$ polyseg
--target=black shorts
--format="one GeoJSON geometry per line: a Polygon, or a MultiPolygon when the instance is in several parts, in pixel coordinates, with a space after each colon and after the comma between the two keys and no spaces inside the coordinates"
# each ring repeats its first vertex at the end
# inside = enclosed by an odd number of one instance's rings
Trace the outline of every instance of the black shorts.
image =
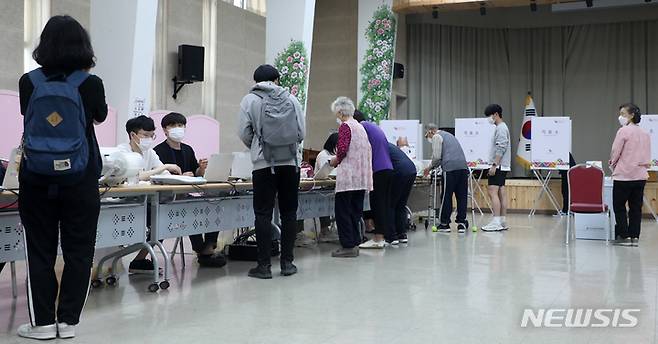
{"type": "Polygon", "coordinates": [[[506,177],[507,171],[503,171],[497,168],[496,173],[494,176],[489,176],[488,179],[488,185],[491,186],[501,186],[499,187],[505,186],[506,181],[506,177]]]}

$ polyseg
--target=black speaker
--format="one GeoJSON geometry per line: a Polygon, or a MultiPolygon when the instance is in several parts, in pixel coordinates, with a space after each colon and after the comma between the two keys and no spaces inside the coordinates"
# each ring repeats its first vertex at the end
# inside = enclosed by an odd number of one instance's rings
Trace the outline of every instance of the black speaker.
{"type": "Polygon", "coordinates": [[[393,75],[394,79],[399,79],[404,78],[404,65],[399,63],[394,63],[394,68],[393,75]]]}
{"type": "Polygon", "coordinates": [[[178,65],[177,78],[179,82],[185,82],[204,81],[204,46],[179,45],[178,50],[178,65]]]}

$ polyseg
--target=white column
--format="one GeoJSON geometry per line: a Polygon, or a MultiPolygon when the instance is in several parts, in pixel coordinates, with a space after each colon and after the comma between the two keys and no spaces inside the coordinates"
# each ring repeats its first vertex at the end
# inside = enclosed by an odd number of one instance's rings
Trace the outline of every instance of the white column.
{"type": "Polygon", "coordinates": [[[128,137],[124,134],[125,123],[128,119],[141,114],[148,114],[150,107],[151,88],[155,48],[155,36],[157,13],[157,0],[91,0],[90,34],[97,59],[97,66],[92,72],[102,78],[104,82],[107,103],[117,109],[117,142],[126,142],[128,137]]]}

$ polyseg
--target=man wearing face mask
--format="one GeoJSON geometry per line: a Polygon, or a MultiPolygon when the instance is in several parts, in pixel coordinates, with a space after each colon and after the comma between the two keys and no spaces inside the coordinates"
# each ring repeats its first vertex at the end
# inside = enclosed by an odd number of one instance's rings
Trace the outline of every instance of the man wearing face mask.
{"type": "MultiPolygon", "coordinates": [[[[130,139],[129,143],[120,144],[117,148],[122,151],[139,153],[142,157],[143,161],[142,170],[139,174],[140,181],[148,181],[151,176],[164,173],[168,173],[180,175],[182,170],[175,164],[163,164],[160,160],[157,153],[153,150],[155,134],[155,125],[153,120],[149,117],[143,115],[127,120],[126,129],[130,139]]],[[[154,267],[152,261],[146,258],[148,251],[144,249],[137,254],[134,260],[130,263],[129,272],[136,274],[152,274],[154,267]]],[[[147,226],[150,222],[150,216],[147,216],[147,226]]]]}
{"type": "Polygon", "coordinates": [[[509,130],[502,118],[502,107],[497,104],[491,104],[485,108],[484,112],[490,124],[496,126],[492,144],[489,162],[492,165],[488,172],[488,191],[492,204],[494,216],[490,223],[482,227],[482,231],[496,231],[507,230],[508,226],[506,222],[507,204],[507,200],[505,188],[507,172],[511,171],[511,147],[509,130]]]}
{"type": "Polygon", "coordinates": [[[469,225],[466,219],[468,198],[468,179],[469,173],[465,155],[461,146],[455,136],[443,130],[439,130],[436,124],[429,124],[425,137],[432,146],[432,160],[431,165],[423,171],[425,176],[429,175],[430,170],[441,166],[445,177],[443,194],[441,202],[440,216],[437,208],[437,215],[440,219],[440,223],[436,231],[447,233],[451,232],[450,222],[453,209],[452,198],[454,193],[457,203],[457,215],[456,219],[457,227],[459,233],[465,233],[469,225]]]}
{"type": "MultiPolygon", "coordinates": [[[[161,121],[161,126],[166,136],[166,140],[159,144],[154,149],[162,162],[166,164],[174,164],[181,168],[183,175],[190,176],[203,176],[207,167],[207,159],[197,160],[195,153],[192,147],[182,142],[185,137],[186,124],[187,122],[185,116],[179,113],[172,112],[164,116],[161,121]]],[[[226,260],[224,256],[215,252],[219,232],[205,233],[205,239],[203,234],[192,235],[189,237],[193,249],[197,254],[197,260],[200,266],[207,267],[221,267],[226,264],[226,260]]]]}

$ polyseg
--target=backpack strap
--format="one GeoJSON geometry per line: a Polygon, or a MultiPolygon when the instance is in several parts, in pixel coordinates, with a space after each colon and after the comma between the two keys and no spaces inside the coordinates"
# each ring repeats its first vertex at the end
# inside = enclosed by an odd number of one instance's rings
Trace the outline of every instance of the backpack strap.
{"type": "Polygon", "coordinates": [[[89,73],[79,70],[72,72],[66,79],[66,82],[72,86],[76,88],[77,88],[90,76],[89,73]]]}
{"type": "Polygon", "coordinates": [[[41,68],[38,68],[33,70],[28,73],[29,78],[33,85],[35,87],[40,84],[46,82],[47,78],[43,72],[41,68]]]}

